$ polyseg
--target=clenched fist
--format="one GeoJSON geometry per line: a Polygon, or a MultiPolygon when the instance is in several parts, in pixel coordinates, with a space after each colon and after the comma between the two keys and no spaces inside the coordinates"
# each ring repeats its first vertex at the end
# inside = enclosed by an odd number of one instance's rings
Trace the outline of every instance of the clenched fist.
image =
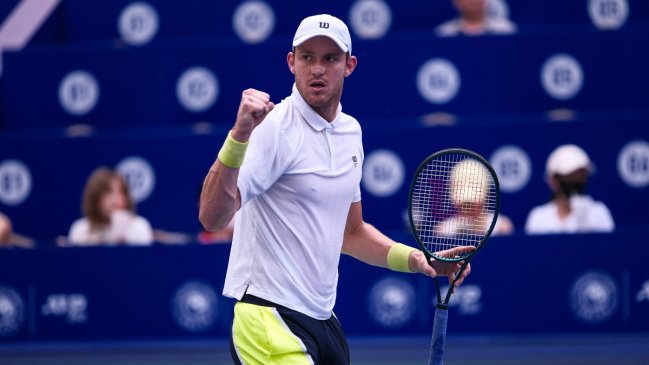
{"type": "Polygon", "coordinates": [[[232,130],[232,137],[239,142],[247,142],[253,129],[263,121],[266,116],[274,107],[274,103],[270,101],[270,95],[264,92],[250,88],[246,90],[242,93],[242,97],[235,124],[232,130]]]}

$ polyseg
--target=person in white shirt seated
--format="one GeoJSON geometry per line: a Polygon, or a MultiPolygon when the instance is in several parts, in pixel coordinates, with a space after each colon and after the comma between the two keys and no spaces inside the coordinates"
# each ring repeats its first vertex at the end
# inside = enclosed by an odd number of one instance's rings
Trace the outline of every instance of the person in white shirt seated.
{"type": "Polygon", "coordinates": [[[453,0],[453,4],[459,13],[458,17],[443,23],[435,28],[435,32],[438,36],[443,37],[459,36],[506,35],[516,33],[517,29],[516,25],[504,16],[490,15],[488,11],[488,0],[453,0]]]}
{"type": "Polygon", "coordinates": [[[526,234],[592,233],[605,233],[612,232],[615,228],[614,220],[608,208],[603,202],[597,201],[584,193],[589,178],[593,171],[593,165],[587,153],[581,148],[573,144],[558,146],[550,155],[546,164],[546,176],[550,187],[554,193],[552,200],[545,204],[533,208],[527,218],[525,229],[526,234]]]}
{"type": "Polygon", "coordinates": [[[67,245],[78,246],[107,245],[150,245],[154,241],[152,228],[148,220],[136,214],[134,204],[125,181],[118,173],[108,168],[100,167],[92,173],[85,187],[83,196],[82,209],[84,216],[73,223],[70,229],[67,241],[67,245]]]}

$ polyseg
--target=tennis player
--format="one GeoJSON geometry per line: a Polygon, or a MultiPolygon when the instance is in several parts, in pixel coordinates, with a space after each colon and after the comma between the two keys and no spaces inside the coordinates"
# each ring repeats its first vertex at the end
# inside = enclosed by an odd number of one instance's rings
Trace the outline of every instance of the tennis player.
{"type": "MultiPolygon", "coordinates": [[[[294,35],[292,51],[287,54],[288,67],[295,78],[292,94],[275,106],[267,93],[252,89],[244,90],[235,122],[205,180],[201,196],[199,219],[207,230],[223,228],[237,213],[233,240],[223,294],[237,299],[231,334],[231,353],[236,364],[350,364],[348,345],[340,325],[332,311],[335,303],[339,261],[341,252],[370,264],[398,271],[449,276],[457,272],[460,265],[436,262],[429,265],[421,251],[393,241],[362,219],[360,186],[363,158],[361,128],[357,120],[342,112],[340,101],[345,78],[352,74],[357,65],[348,28],[341,20],[329,15],[318,15],[304,18],[294,35]]],[[[456,255],[468,248],[458,248],[447,255],[456,255]]],[[[470,271],[466,270],[459,284],[470,271]]]]}

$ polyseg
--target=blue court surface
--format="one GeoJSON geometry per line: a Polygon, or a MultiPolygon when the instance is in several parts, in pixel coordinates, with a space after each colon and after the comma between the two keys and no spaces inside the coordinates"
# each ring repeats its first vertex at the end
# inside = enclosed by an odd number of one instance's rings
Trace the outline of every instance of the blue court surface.
{"type": "MultiPolygon", "coordinates": [[[[612,334],[601,334],[487,335],[483,336],[449,335],[446,348],[445,365],[507,365],[511,364],[540,365],[587,364],[591,365],[618,364],[632,365],[649,364],[649,334],[612,334]]],[[[231,363],[226,341],[202,342],[161,342],[81,344],[12,346],[0,345],[0,365],[127,365],[153,364],[160,365],[218,365],[231,363]]],[[[427,364],[429,339],[425,337],[368,338],[350,338],[353,364],[391,364],[396,365],[427,364]]]]}

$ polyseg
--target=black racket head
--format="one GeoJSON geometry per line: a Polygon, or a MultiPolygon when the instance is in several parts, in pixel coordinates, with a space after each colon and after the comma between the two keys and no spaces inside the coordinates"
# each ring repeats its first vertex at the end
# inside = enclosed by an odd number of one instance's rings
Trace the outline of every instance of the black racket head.
{"type": "Polygon", "coordinates": [[[496,173],[488,161],[478,154],[470,150],[455,148],[440,151],[431,155],[422,162],[415,173],[410,187],[408,212],[412,230],[417,242],[426,255],[441,261],[453,262],[462,261],[475,254],[488,239],[496,224],[500,204],[499,183],[496,173]],[[474,246],[476,250],[452,257],[442,251],[462,246],[474,246]]]}

